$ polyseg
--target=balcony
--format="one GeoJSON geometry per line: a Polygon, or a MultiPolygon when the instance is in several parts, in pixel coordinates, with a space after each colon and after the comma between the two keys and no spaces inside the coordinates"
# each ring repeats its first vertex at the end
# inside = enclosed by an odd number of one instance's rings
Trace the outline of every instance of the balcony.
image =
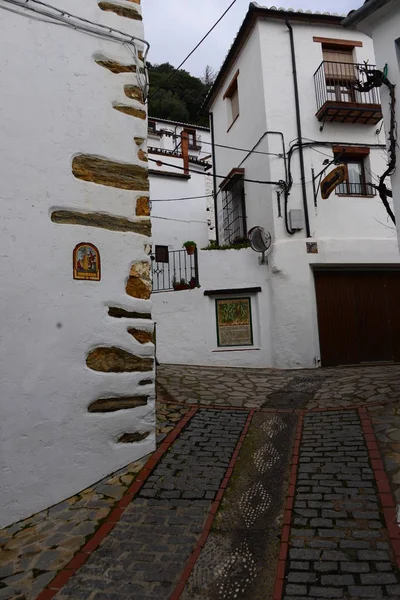
{"type": "Polygon", "coordinates": [[[200,286],[199,281],[198,258],[197,247],[193,255],[189,255],[186,250],[179,250],[169,251],[167,246],[161,247],[156,247],[156,253],[152,257],[152,273],[153,293],[174,291],[189,290],[200,286]],[[157,248],[164,250],[157,252],[157,248]]]}
{"type": "Polygon", "coordinates": [[[365,70],[375,70],[376,66],[353,63],[341,63],[324,60],[314,75],[318,111],[316,115],[319,121],[324,122],[358,123],[375,125],[383,118],[378,88],[374,88],[368,92],[361,92],[356,89],[356,82],[366,82],[366,75],[365,70]]]}
{"type": "Polygon", "coordinates": [[[345,182],[336,187],[336,194],[340,196],[368,197],[372,197],[376,196],[376,189],[373,184],[367,183],[355,183],[345,182]]]}

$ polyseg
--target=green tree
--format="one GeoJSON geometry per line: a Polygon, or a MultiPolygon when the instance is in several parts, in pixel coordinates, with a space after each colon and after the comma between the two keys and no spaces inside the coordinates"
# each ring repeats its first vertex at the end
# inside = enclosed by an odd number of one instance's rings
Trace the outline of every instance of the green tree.
{"type": "MultiPolygon", "coordinates": [[[[187,122],[200,125],[208,125],[208,117],[202,109],[202,105],[204,101],[210,86],[210,80],[206,83],[182,69],[178,71],[171,77],[167,79],[174,71],[174,67],[168,63],[153,66],[149,62],[148,66],[150,83],[149,104],[149,116],[187,122]]],[[[212,75],[212,69],[207,74],[212,75]]]]}

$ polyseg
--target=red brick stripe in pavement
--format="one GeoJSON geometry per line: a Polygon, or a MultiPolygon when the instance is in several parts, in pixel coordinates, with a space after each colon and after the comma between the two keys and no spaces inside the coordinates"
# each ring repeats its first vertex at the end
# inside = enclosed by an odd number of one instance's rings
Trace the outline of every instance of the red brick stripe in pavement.
{"type": "Polygon", "coordinates": [[[293,508],[298,466],[300,446],[302,435],[304,416],[305,410],[300,412],[296,433],[292,456],[292,464],[286,503],[285,507],[283,525],[278,563],[275,584],[273,594],[273,600],[282,600],[287,557],[293,508]]]}
{"type": "Polygon", "coordinates": [[[371,420],[365,407],[357,409],[358,411],[364,434],[376,483],[378,490],[378,494],[390,539],[393,552],[397,565],[400,569],[400,529],[397,523],[396,507],[396,503],[392,493],[388,479],[385,472],[381,455],[378,447],[371,420]]]}
{"type": "Polygon", "coordinates": [[[56,576],[37,597],[36,600],[51,600],[86,561],[115,526],[128,506],[137,494],[160,460],[183,429],[196,413],[199,407],[191,407],[190,411],[183,417],[172,431],[168,435],[163,442],[148,460],[128,490],[117,504],[117,508],[110,512],[105,521],[92,537],[80,550],[74,557],[56,576]]]}
{"type": "MultiPolygon", "coordinates": [[[[249,429],[255,411],[253,408],[250,412],[229,464],[220,488],[212,505],[202,533],[191,556],[183,571],[179,581],[169,600],[179,600],[194,567],[206,542],[226,488],[232,475],[239,453],[249,429]]],[[[237,410],[233,407],[230,407],[230,410],[237,410]]],[[[212,408],[207,405],[207,409],[212,408]]],[[[218,409],[220,407],[214,407],[218,409]]]]}

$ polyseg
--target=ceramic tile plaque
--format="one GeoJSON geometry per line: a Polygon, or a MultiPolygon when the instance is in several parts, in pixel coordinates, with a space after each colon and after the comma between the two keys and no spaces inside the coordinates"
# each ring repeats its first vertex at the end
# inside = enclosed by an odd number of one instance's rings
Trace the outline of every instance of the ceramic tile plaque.
{"type": "Polygon", "coordinates": [[[251,311],[251,300],[248,296],[247,298],[236,298],[216,299],[217,332],[218,346],[222,347],[237,346],[248,346],[253,345],[253,337],[251,311]]]}
{"type": "Polygon", "coordinates": [[[93,244],[87,243],[80,243],[75,248],[73,254],[73,277],[77,280],[87,280],[100,281],[101,277],[100,264],[100,255],[98,249],[93,244]]]}

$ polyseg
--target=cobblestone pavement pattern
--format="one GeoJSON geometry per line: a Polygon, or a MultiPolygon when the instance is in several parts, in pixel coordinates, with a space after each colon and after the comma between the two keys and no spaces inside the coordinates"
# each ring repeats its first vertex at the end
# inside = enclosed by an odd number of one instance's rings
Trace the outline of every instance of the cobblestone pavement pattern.
{"type": "Polygon", "coordinates": [[[287,581],[284,592],[284,600],[332,598],[373,599],[385,598],[400,599],[400,588],[397,568],[392,565],[390,547],[380,511],[373,472],[369,465],[368,454],[358,414],[354,411],[347,412],[309,413],[305,416],[303,434],[300,449],[300,456],[286,577],[287,581]]]}
{"type": "MultiPolygon", "coordinates": [[[[33,600],[38,594],[73,557],[104,520],[127,490],[142,468],[147,459],[143,459],[133,463],[78,494],[50,508],[0,531],[0,600],[33,600]]],[[[188,412],[187,408],[158,404],[157,409],[157,441],[161,442],[183,416],[188,412]]]]}
{"type": "Polygon", "coordinates": [[[310,410],[318,408],[347,408],[362,404],[381,403],[397,399],[400,394],[400,365],[337,368],[288,371],[280,371],[272,369],[263,369],[217,368],[171,365],[161,365],[158,369],[158,384],[159,396],[167,401],[175,400],[185,404],[224,405],[252,408],[304,408],[310,410]]]}
{"type": "Polygon", "coordinates": [[[397,505],[397,521],[400,526],[400,404],[398,402],[380,406],[369,407],[369,413],[384,463],[385,470],[390,482],[391,488],[394,494],[397,505]]]}
{"type": "Polygon", "coordinates": [[[298,419],[297,415],[291,414],[273,415],[259,412],[254,415],[231,480],[224,495],[210,534],[184,590],[181,600],[220,600],[237,598],[241,600],[266,600],[272,598],[277,560],[280,549],[280,541],[286,485],[292,445],[298,419]]]}
{"type": "Polygon", "coordinates": [[[98,549],[55,597],[58,600],[117,600],[124,598],[132,600],[164,600],[168,599],[192,551],[196,541],[203,528],[206,517],[224,476],[248,415],[247,411],[216,411],[200,409],[163,458],[143,487],[139,495],[129,506],[116,526],[98,549]]]}

